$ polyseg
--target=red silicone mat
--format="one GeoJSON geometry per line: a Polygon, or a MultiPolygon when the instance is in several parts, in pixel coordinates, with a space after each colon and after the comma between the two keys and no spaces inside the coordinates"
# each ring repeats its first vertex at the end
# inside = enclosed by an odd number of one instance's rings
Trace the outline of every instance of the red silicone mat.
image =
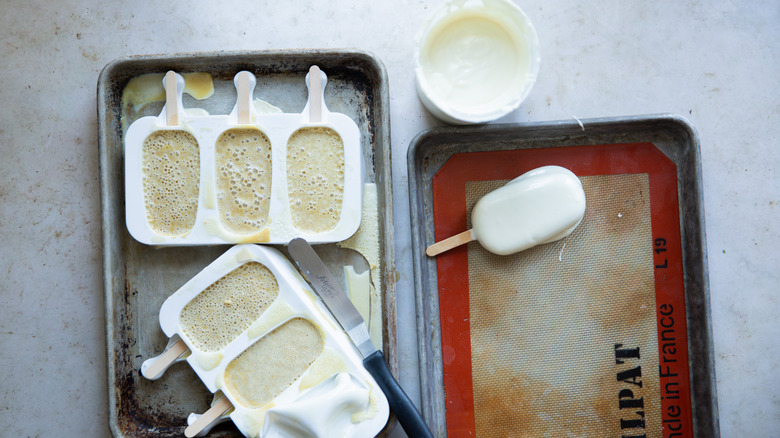
{"type": "MultiPolygon", "coordinates": [[[[447,407],[447,430],[449,436],[473,436],[476,432],[475,415],[485,418],[480,435],[502,436],[511,429],[520,433],[524,426],[535,427],[541,432],[563,429],[571,433],[596,427],[606,433],[627,436],[662,436],[661,426],[678,429],[686,436],[691,436],[686,328],[684,318],[674,319],[676,310],[682,313],[685,306],[682,272],[675,165],[650,143],[457,154],[448,161],[433,180],[434,217],[437,241],[467,228],[466,182],[489,180],[508,180],[536,167],[553,164],[568,168],[579,176],[635,174],[647,174],[649,178],[650,218],[652,226],[652,238],[643,250],[653,254],[658,344],[662,350],[660,368],[653,363],[643,364],[641,358],[642,346],[622,344],[618,337],[609,338],[609,334],[587,339],[592,348],[598,348],[597,343],[613,344],[614,356],[604,354],[604,360],[613,365],[615,380],[609,383],[614,393],[613,408],[587,416],[547,409],[548,422],[512,421],[510,417],[521,419],[528,415],[522,403],[504,410],[506,427],[495,427],[490,420],[502,420],[491,414],[482,414],[475,407],[474,375],[480,371],[473,368],[469,289],[469,254],[480,249],[476,243],[439,256],[438,267],[440,314],[444,355],[444,385],[447,407]],[[660,394],[660,403],[646,403],[645,398],[660,394]],[[655,430],[647,430],[651,423],[655,430]],[[657,408],[648,412],[650,406],[657,408]]],[[[520,375],[506,375],[503,383],[509,387],[520,375]]],[[[620,233],[612,233],[613,245],[620,245],[620,233]]],[[[610,258],[604,266],[618,265],[622,260],[610,258]]],[[[519,256],[531,260],[540,253],[530,252],[519,256]]],[[[577,352],[570,352],[568,360],[578,360],[577,352]]],[[[498,361],[488,358],[485,367],[498,361]]],[[[488,403],[482,403],[483,408],[495,408],[488,403]]],[[[616,319],[615,324],[630,322],[616,319]]],[[[592,403],[597,404],[603,401],[595,398],[592,403]]]]}

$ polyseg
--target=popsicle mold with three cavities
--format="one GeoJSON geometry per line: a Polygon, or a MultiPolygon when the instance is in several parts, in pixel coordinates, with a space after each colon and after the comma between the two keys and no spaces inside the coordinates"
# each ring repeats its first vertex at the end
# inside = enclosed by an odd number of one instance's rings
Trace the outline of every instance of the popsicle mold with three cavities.
{"type": "MultiPolygon", "coordinates": [[[[257,436],[288,427],[338,429],[338,436],[366,436],[378,433],[385,426],[389,413],[387,401],[376,383],[363,367],[355,348],[290,263],[280,252],[272,248],[244,244],[231,248],[167,299],[160,310],[160,322],[163,332],[172,339],[179,338],[188,354],[171,353],[188,363],[215,397],[214,405],[203,415],[190,415],[186,436],[204,434],[215,424],[229,417],[246,436],[257,436]],[[317,404],[311,400],[330,401],[326,405],[343,412],[334,412],[326,418],[307,411],[317,404]]],[[[160,377],[149,372],[167,353],[144,362],[141,373],[150,378],[160,377]]]]}
{"type": "Polygon", "coordinates": [[[310,91],[306,106],[301,113],[262,112],[256,109],[253,100],[256,78],[251,72],[240,71],[233,80],[238,94],[231,114],[213,115],[184,110],[181,97],[183,79],[171,71],[164,82],[168,101],[159,116],[141,118],[132,123],[125,134],[126,223],[131,234],[139,242],[152,245],[203,245],[233,243],[285,243],[297,236],[318,243],[344,241],[358,229],[361,217],[364,174],[360,132],[355,122],[346,115],[329,111],[325,103],[326,75],[314,65],[305,80],[310,91]],[[176,95],[171,88],[171,74],[181,81],[176,95]],[[169,120],[175,111],[174,126],[169,120]]]}

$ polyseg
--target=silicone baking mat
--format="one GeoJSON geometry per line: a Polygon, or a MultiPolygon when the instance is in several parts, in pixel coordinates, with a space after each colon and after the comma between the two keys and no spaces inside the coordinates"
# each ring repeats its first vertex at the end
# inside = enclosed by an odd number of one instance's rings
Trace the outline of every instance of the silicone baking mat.
{"type": "Polygon", "coordinates": [[[692,436],[689,366],[676,165],[649,142],[459,153],[453,155],[435,175],[432,183],[435,236],[437,241],[470,228],[470,207],[482,196],[527,171],[545,165],[560,165],[580,176],[587,198],[586,214],[580,226],[567,238],[509,256],[492,255],[475,242],[438,256],[436,263],[441,331],[441,350],[447,435],[451,437],[574,436],[659,437],[692,436]]]}

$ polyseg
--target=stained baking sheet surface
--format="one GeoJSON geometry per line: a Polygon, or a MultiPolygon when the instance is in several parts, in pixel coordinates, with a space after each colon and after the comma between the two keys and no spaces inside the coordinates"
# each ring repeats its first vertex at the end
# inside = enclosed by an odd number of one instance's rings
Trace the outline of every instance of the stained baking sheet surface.
{"type": "Polygon", "coordinates": [[[696,135],[684,121],[671,115],[636,118],[563,122],[430,131],[420,135],[409,150],[409,168],[418,312],[424,414],[441,435],[504,436],[508,430],[541,434],[571,432],[590,436],[609,427],[626,427],[626,432],[646,430],[717,435],[708,313],[696,135]],[[590,200],[583,225],[568,238],[512,257],[493,257],[475,243],[434,260],[424,258],[424,246],[468,227],[468,210],[478,197],[525,170],[545,164],[564,164],[581,176],[590,200]],[[644,388],[631,394],[644,397],[645,422],[641,424],[618,407],[627,371],[644,367],[644,388]],[[669,320],[662,315],[672,303],[677,310],[676,340],[683,343],[687,322],[688,348],[678,345],[674,358],[660,334],[669,320]],[[663,377],[659,363],[665,360],[684,361],[683,372],[690,362],[690,376],[663,377]],[[643,353],[633,366],[617,356],[641,344],[643,353]],[[677,401],[675,390],[691,396],[677,401]],[[683,255],[667,262],[664,255],[683,255]]]}
{"type": "MultiPolygon", "coordinates": [[[[398,367],[396,351],[391,169],[387,77],[382,63],[368,52],[317,50],[281,51],[259,52],[222,52],[122,58],[107,65],[101,74],[98,85],[98,111],[101,166],[101,188],[106,309],[110,427],[116,437],[165,437],[182,436],[188,413],[206,411],[212,396],[185,363],[173,365],[158,381],[147,381],[139,373],[142,361],[163,351],[166,341],[158,322],[159,308],[166,298],[230,247],[226,246],[158,249],[138,243],[130,236],[125,225],[123,173],[123,133],[135,119],[160,113],[162,101],[138,104],[123,99],[123,91],[130,79],[145,74],[174,70],[180,73],[204,72],[212,75],[215,95],[205,100],[195,100],[185,94],[184,106],[203,108],[213,114],[228,114],[235,102],[234,74],[244,69],[254,73],[258,82],[254,96],[289,112],[301,112],[306,102],[305,75],[311,65],[316,64],[329,75],[325,93],[326,103],[331,111],[347,114],[358,124],[366,167],[366,181],[376,183],[379,213],[384,352],[395,375],[398,367]]],[[[340,276],[340,264],[353,263],[359,271],[362,257],[333,245],[323,245],[317,249],[340,276]]],[[[228,423],[213,429],[209,436],[218,437],[241,436],[234,426],[228,423]]],[[[391,419],[382,436],[392,429],[395,420],[391,419]]]]}

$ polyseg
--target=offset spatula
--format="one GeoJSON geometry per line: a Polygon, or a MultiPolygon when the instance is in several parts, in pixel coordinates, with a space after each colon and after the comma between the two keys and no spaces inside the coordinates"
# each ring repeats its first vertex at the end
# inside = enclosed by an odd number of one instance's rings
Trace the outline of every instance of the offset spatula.
{"type": "Polygon", "coordinates": [[[363,363],[365,368],[374,378],[387,397],[389,404],[407,435],[414,438],[428,438],[433,436],[424,421],[421,415],[391,373],[382,353],[372,343],[365,321],[341,288],[328,269],[306,240],[297,238],[288,243],[288,252],[333,315],[343,328],[364,358],[363,363]]]}

